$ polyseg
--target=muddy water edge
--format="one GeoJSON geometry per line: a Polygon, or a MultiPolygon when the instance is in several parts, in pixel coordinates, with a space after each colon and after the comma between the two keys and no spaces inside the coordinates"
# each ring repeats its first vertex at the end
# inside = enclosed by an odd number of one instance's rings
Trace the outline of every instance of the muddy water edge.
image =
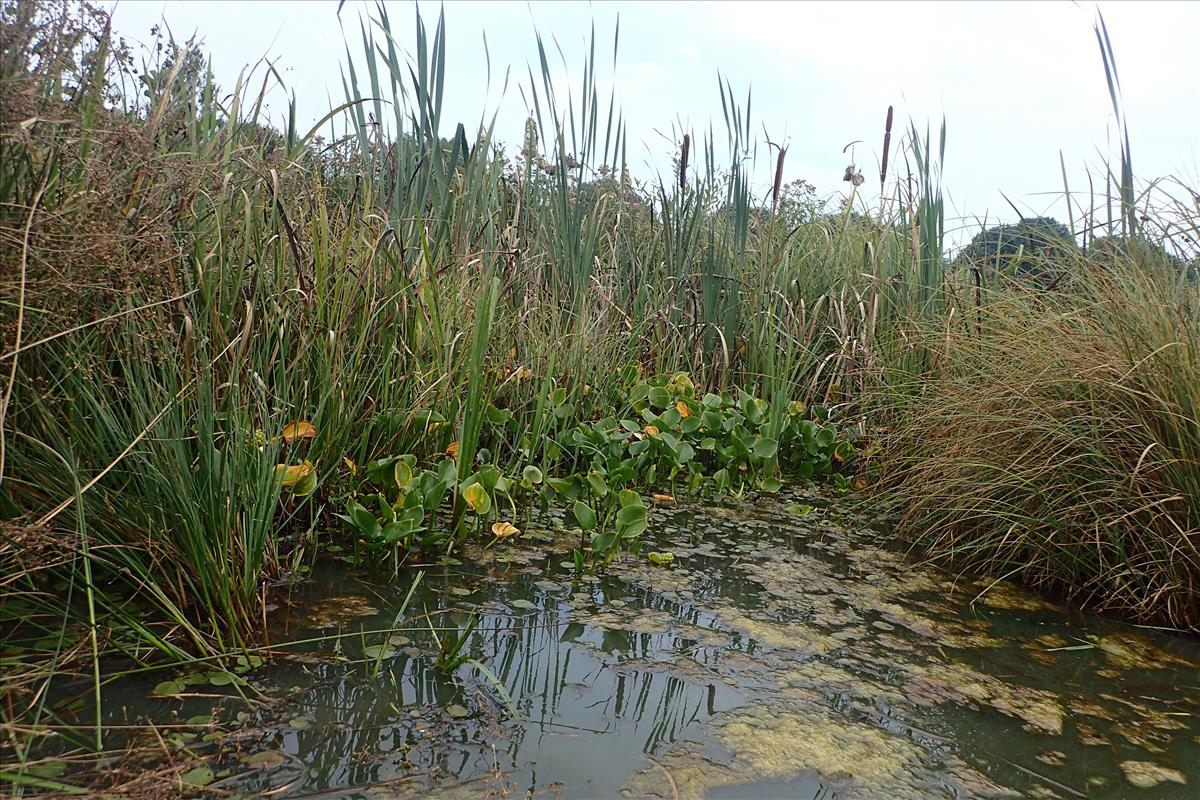
{"type": "MultiPolygon", "coordinates": [[[[1200,791],[1200,642],[1078,615],[1004,581],[958,578],[906,558],[862,520],[816,498],[796,496],[766,503],[655,509],[646,548],[673,554],[668,566],[628,557],[596,575],[577,575],[569,555],[579,539],[552,516],[520,538],[413,568],[393,578],[330,560],[273,612],[269,659],[245,658],[237,668],[127,677],[104,687],[104,722],[116,732],[154,723],[156,739],[179,767],[185,791],[236,796],[351,798],[461,797],[664,798],[938,798],[991,797],[1192,798],[1200,791]]],[[[86,707],[68,721],[88,725],[86,707]]]]}

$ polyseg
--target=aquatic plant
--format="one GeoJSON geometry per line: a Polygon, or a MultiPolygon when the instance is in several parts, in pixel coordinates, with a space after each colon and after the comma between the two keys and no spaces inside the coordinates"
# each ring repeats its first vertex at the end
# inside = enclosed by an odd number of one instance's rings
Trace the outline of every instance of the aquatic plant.
{"type": "MultiPolygon", "coordinates": [[[[768,494],[780,491],[784,478],[805,481],[830,477],[839,488],[849,485],[845,471],[857,456],[854,446],[829,423],[825,407],[791,400],[781,414],[772,415],[770,404],[743,391],[698,394],[691,377],[683,372],[644,381],[636,367],[626,367],[598,410],[606,416],[561,430],[543,465],[525,465],[516,473],[494,463],[465,463],[456,441],[450,448],[461,460],[442,460],[440,467],[421,468],[412,453],[370,461],[358,485],[350,490],[342,518],[368,548],[389,548],[394,557],[438,547],[449,540],[436,517],[445,498],[475,518],[477,532],[493,519],[492,535],[503,538],[518,529],[509,520],[528,518],[528,505],[534,501],[544,509],[553,504],[567,507],[582,535],[576,558],[579,565],[605,563],[624,550],[638,551],[648,524],[647,510],[639,492],[667,492],[656,496],[674,502],[675,493],[717,498],[730,493],[742,495],[752,486],[768,494]],[[783,416],[778,439],[766,436],[772,416],[783,416]],[[455,478],[465,469],[475,469],[460,481],[455,478]]],[[[477,418],[488,421],[488,441],[500,447],[521,437],[514,414],[490,404],[477,418]]],[[[554,415],[565,422],[578,416],[562,388],[547,396],[554,415]]],[[[478,451],[482,459],[492,453],[486,447],[478,451]]]]}

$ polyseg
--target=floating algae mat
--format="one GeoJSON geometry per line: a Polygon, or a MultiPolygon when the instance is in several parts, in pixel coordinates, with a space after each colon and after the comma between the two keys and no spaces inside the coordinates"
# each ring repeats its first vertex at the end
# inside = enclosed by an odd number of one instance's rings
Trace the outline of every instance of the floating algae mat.
{"type": "Polygon", "coordinates": [[[243,663],[240,672],[133,679],[109,687],[104,706],[113,725],[169,721],[187,783],[229,796],[384,798],[431,797],[702,798],[1200,797],[1200,643],[1077,616],[1005,582],[964,580],[912,562],[879,544],[867,525],[819,507],[788,504],[655,510],[647,547],[675,555],[665,567],[628,559],[599,576],[576,576],[568,554],[577,541],[569,532],[535,533],[428,566],[410,596],[415,571],[389,582],[328,564],[276,614],[272,641],[311,642],[277,649],[267,664],[243,663]]]}

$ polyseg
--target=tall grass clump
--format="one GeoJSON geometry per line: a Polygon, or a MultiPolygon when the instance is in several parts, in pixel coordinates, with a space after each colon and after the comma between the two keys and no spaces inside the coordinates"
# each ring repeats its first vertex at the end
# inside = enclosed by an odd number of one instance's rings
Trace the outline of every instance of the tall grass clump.
{"type": "Polygon", "coordinates": [[[275,586],[303,572],[328,537],[347,535],[332,521],[360,466],[404,452],[427,461],[457,451],[463,476],[485,466],[575,469],[554,439],[594,415],[631,365],[646,374],[689,372],[704,391],[745,390],[772,399],[776,435],[789,400],[828,402],[864,375],[870,344],[860,274],[866,238],[879,275],[907,253],[887,227],[827,214],[812,195],[775,190],[769,204],[753,196],[749,179],[756,154],[747,97],[741,107],[727,81],[717,88],[731,144],[720,154],[713,137],[679,131],[680,169],[656,186],[635,183],[625,167],[625,125],[612,97],[600,97],[598,76],[607,51],[594,40],[582,59],[582,90],[562,92],[544,45],[523,89],[532,110],[521,151],[507,156],[486,114],[472,127],[442,118],[449,40],[442,20],[428,29],[419,15],[404,42],[382,5],[346,63],[345,100],[312,130],[298,128],[292,113],[278,131],[263,118],[265,86],[279,77],[270,67],[218,88],[200,49],[164,38],[146,55],[119,47],[103,10],[70,1],[5,5],[0,152],[0,221],[4,390],[0,412],[0,551],[5,557],[0,616],[30,646],[53,636],[63,654],[121,652],[137,661],[222,652],[254,641],[275,586]],[[302,493],[285,484],[289,470],[307,475],[302,493]],[[311,435],[289,440],[284,431],[302,420],[311,435]]]}
{"type": "Polygon", "coordinates": [[[979,317],[948,330],[930,345],[939,363],[938,372],[914,387],[889,439],[881,488],[901,506],[901,532],[934,555],[985,573],[1017,576],[1031,584],[1045,586],[1088,606],[1142,620],[1196,629],[1200,623],[1200,299],[1194,283],[1182,283],[1159,261],[1127,257],[1110,259],[1106,266],[1080,262],[1068,289],[1057,293],[1009,291],[988,296],[979,317]]]}

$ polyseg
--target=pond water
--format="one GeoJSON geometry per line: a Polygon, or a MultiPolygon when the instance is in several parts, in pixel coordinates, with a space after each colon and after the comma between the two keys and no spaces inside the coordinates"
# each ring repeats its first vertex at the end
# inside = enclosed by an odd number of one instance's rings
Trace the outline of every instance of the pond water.
{"type": "Polygon", "coordinates": [[[1192,798],[1200,791],[1200,642],[1077,616],[1007,583],[956,578],[887,549],[865,523],[800,497],[769,504],[654,510],[646,548],[674,553],[668,567],[628,559],[599,576],[576,576],[567,560],[577,538],[553,527],[428,567],[410,595],[414,572],[393,581],[336,563],[323,565],[274,615],[272,642],[311,640],[276,649],[266,665],[241,671],[126,679],[107,688],[104,705],[110,725],[133,725],[149,717],[161,723],[197,781],[228,795],[325,798],[489,797],[636,798],[938,798],[989,797],[1192,798]],[[446,645],[475,619],[457,666],[438,665],[439,641],[446,645]]]}

